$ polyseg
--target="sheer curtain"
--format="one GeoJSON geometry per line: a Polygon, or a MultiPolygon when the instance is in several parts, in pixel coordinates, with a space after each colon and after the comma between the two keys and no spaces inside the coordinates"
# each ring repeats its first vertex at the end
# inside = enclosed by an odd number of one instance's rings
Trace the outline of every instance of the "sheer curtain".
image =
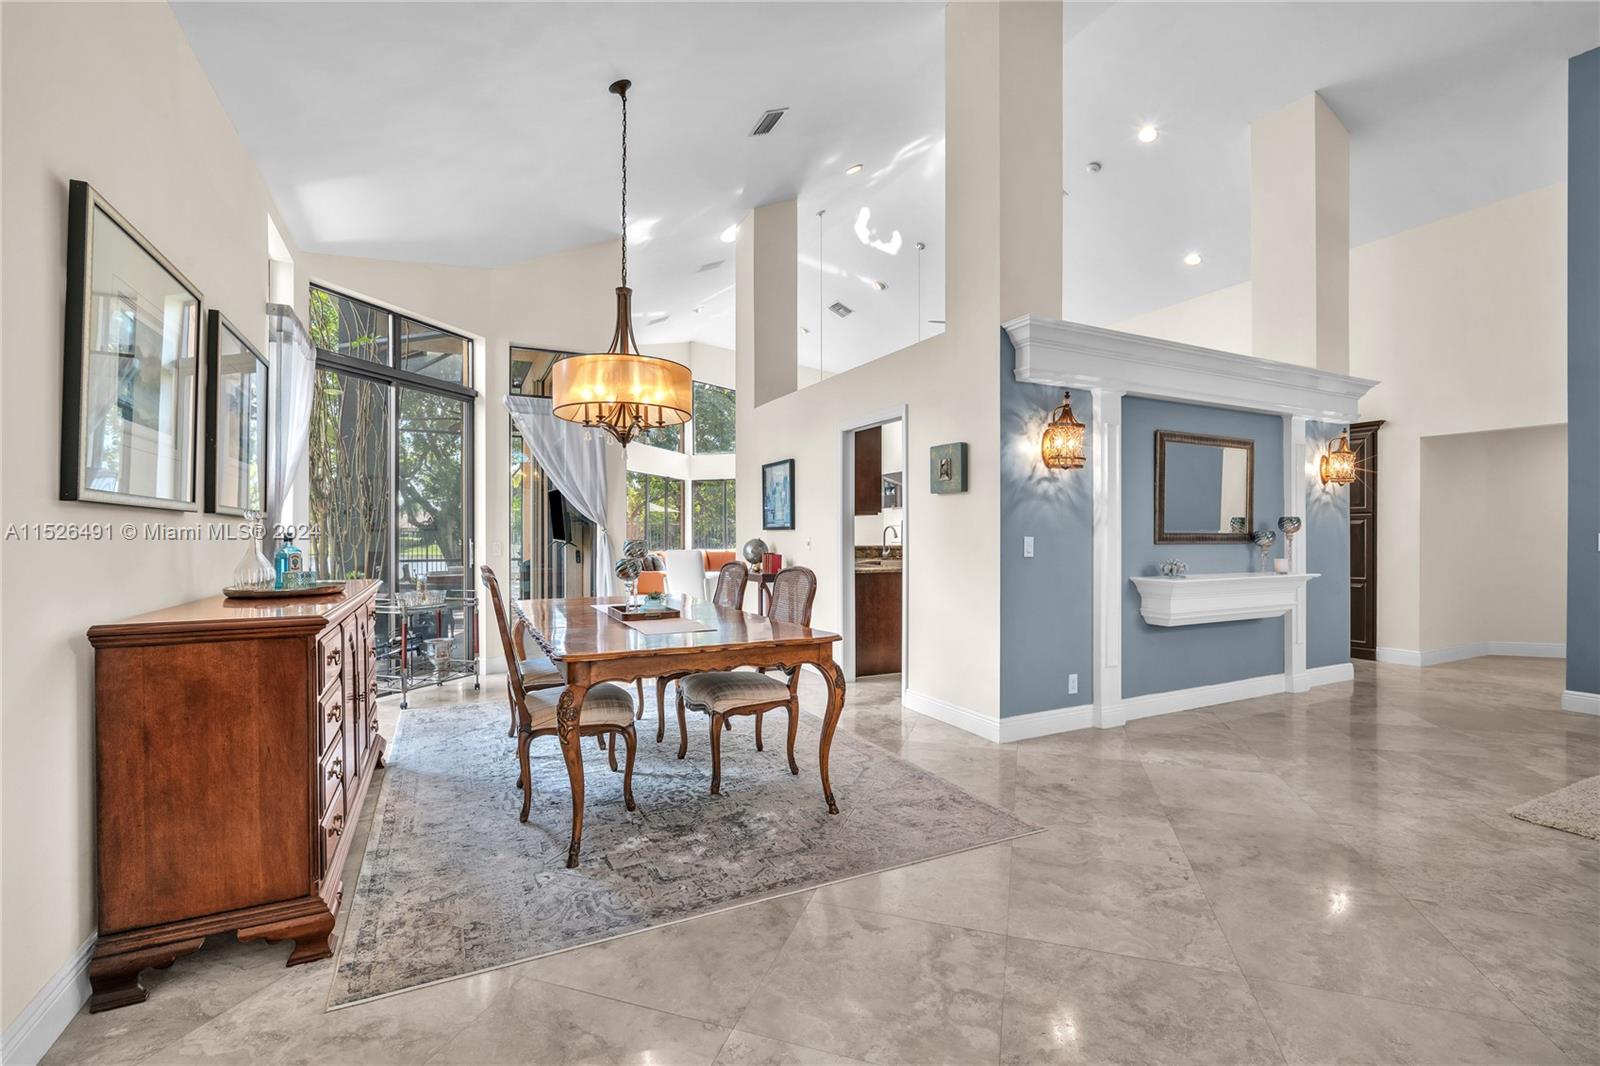
{"type": "Polygon", "coordinates": [[[610,588],[612,579],[612,549],[605,521],[607,482],[605,455],[606,439],[601,431],[589,429],[554,417],[550,398],[506,396],[505,403],[531,455],[557,490],[586,518],[595,523],[597,530],[595,551],[597,587],[602,590],[610,588]]]}
{"type": "Polygon", "coordinates": [[[273,382],[271,428],[268,437],[268,489],[266,522],[269,529],[285,521],[291,479],[306,457],[315,381],[315,352],[308,334],[291,307],[281,304],[268,304],[268,352],[273,382]]]}

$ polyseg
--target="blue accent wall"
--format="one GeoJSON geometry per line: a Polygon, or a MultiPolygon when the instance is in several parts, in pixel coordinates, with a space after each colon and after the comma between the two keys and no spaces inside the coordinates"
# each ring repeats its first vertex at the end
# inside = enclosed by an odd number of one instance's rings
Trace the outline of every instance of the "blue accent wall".
{"type": "MultiPolygon", "coordinates": [[[[1002,717],[1092,703],[1092,629],[1093,498],[1090,466],[1074,471],[1048,471],[1039,459],[1040,436],[1063,390],[1015,381],[1015,347],[1002,330],[1000,369],[1001,435],[1001,562],[1000,713],[1002,717]],[[1035,555],[1030,559],[1021,556],[1024,536],[1034,537],[1035,555]],[[1079,692],[1068,695],[1068,676],[1078,673],[1079,692]]],[[[1087,426],[1093,424],[1088,392],[1073,392],[1073,414],[1087,426]]]]}
{"type": "MultiPolygon", "coordinates": [[[[1156,544],[1154,526],[1155,434],[1160,429],[1254,440],[1253,528],[1273,527],[1283,511],[1283,419],[1278,416],[1132,397],[1123,401],[1123,577],[1154,574],[1163,559],[1181,558],[1193,574],[1252,570],[1258,553],[1253,544],[1156,544]]],[[[1123,697],[1131,697],[1284,672],[1284,619],[1262,619],[1180,627],[1149,626],[1141,617],[1139,595],[1131,581],[1123,580],[1123,697]]],[[[1274,545],[1273,557],[1281,556],[1281,545],[1274,545]]]]}
{"type": "Polygon", "coordinates": [[[1346,428],[1343,424],[1315,422],[1307,423],[1307,452],[1311,462],[1307,473],[1307,508],[1302,535],[1296,538],[1296,551],[1306,550],[1306,571],[1322,575],[1307,584],[1307,667],[1313,668],[1350,662],[1350,570],[1349,487],[1323,486],[1315,463],[1346,428]]]}
{"type": "Polygon", "coordinates": [[[1568,489],[1567,689],[1600,694],[1600,556],[1595,539],[1600,535],[1600,48],[1573,57],[1569,62],[1568,221],[1568,489]]]}

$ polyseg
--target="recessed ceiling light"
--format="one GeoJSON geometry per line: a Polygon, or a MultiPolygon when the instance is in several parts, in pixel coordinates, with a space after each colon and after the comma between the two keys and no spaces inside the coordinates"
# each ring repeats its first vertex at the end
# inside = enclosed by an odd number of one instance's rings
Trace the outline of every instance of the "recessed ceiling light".
{"type": "Polygon", "coordinates": [[[873,288],[878,291],[884,291],[888,288],[887,283],[881,280],[872,280],[870,283],[873,288]]]}
{"type": "Polygon", "coordinates": [[[732,224],[720,233],[720,239],[722,243],[731,243],[735,241],[737,237],[739,229],[738,224],[732,224]]]}
{"type": "Polygon", "coordinates": [[[799,328],[803,335],[809,335],[811,332],[808,327],[803,326],[799,328]]]}
{"type": "Polygon", "coordinates": [[[863,170],[863,164],[858,162],[851,165],[845,170],[845,175],[855,175],[863,170]]]}
{"type": "Polygon", "coordinates": [[[1151,143],[1157,140],[1159,133],[1157,127],[1151,124],[1146,124],[1139,129],[1137,135],[1138,140],[1142,143],[1151,143]]]}
{"type": "Polygon", "coordinates": [[[1187,265],[1192,267],[1200,265],[1202,261],[1202,257],[1200,253],[1196,251],[1190,251],[1184,257],[1183,262],[1187,265]]]}

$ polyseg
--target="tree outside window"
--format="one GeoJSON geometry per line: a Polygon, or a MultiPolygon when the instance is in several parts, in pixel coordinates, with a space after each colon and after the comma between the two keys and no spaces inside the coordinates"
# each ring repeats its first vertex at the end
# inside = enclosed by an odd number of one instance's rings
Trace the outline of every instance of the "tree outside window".
{"type": "Polygon", "coordinates": [[[734,548],[735,530],[735,481],[731,479],[697,480],[692,485],[692,547],[700,549],[725,550],[734,548]]]}
{"type": "Polygon", "coordinates": [[[629,471],[627,483],[627,538],[643,540],[648,551],[680,549],[684,546],[683,523],[684,483],[678,479],[634,471],[629,471]]]}
{"type": "Polygon", "coordinates": [[[736,404],[734,390],[702,382],[696,380],[693,384],[693,431],[694,451],[698,454],[732,454],[735,449],[736,404]]]}

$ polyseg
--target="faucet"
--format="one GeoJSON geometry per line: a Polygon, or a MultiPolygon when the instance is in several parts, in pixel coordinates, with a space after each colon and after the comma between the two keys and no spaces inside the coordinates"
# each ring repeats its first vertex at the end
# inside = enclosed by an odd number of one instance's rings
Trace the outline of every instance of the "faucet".
{"type": "Polygon", "coordinates": [[[892,524],[886,524],[883,529],[881,540],[881,558],[887,558],[890,556],[888,544],[889,536],[893,532],[895,540],[898,544],[901,540],[900,531],[898,527],[892,524]]]}

